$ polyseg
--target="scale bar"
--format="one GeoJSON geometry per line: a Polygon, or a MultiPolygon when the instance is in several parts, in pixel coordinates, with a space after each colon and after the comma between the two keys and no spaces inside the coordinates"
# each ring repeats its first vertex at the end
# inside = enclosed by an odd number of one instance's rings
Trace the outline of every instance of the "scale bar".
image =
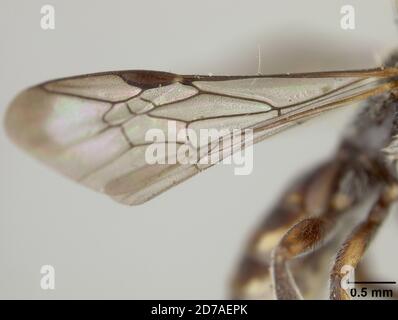
{"type": "Polygon", "coordinates": [[[398,282],[394,281],[354,281],[352,282],[348,281],[348,284],[395,284],[398,282]]]}

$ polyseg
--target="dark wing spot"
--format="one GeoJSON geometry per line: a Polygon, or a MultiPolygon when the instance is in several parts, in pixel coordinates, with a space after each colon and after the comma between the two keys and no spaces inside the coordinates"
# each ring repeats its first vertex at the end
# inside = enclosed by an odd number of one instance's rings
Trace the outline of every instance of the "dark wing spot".
{"type": "Polygon", "coordinates": [[[130,71],[122,72],[118,75],[121,77],[129,84],[143,89],[149,89],[172,84],[177,82],[181,82],[182,77],[175,74],[166,72],[152,71],[139,70],[137,71],[130,71]]]}

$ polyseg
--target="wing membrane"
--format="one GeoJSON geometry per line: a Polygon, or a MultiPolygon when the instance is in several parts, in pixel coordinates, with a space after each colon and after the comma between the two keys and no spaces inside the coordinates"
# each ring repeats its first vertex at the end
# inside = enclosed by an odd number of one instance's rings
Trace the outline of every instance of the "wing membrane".
{"type": "MultiPolygon", "coordinates": [[[[167,130],[169,121],[175,122],[178,133],[190,128],[198,132],[202,129],[253,129],[257,141],[327,110],[398,87],[397,81],[398,69],[392,68],[359,71],[332,72],[261,76],[182,76],[168,73],[149,71],[121,71],[81,76],[51,81],[25,90],[14,99],[8,110],[5,123],[8,134],[22,148],[62,173],[90,188],[107,194],[119,202],[130,205],[142,203],[208,167],[196,164],[148,164],[144,154],[151,145],[144,140],[145,134],[149,129],[157,128],[168,136],[167,130]]],[[[168,145],[194,147],[188,136],[181,135],[182,139],[172,140],[166,138],[164,142],[168,145]]]]}

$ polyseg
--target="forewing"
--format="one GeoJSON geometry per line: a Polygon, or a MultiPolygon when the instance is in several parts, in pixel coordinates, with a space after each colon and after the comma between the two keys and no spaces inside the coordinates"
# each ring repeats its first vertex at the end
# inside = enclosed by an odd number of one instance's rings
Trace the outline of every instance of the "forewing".
{"type": "MultiPolygon", "coordinates": [[[[168,136],[169,123],[173,120],[179,133],[191,129],[198,133],[202,129],[254,129],[255,142],[328,109],[387,90],[397,84],[390,79],[398,73],[396,69],[267,76],[220,77],[200,76],[181,76],[168,73],[148,71],[126,71],[95,74],[52,81],[25,90],[14,99],[7,112],[5,123],[8,134],[18,145],[65,175],[97,191],[104,192],[119,202],[130,205],[142,203],[209,166],[194,164],[148,164],[145,154],[151,143],[145,140],[145,135],[149,129],[158,129],[165,134],[164,143],[173,147],[164,154],[165,158],[178,151],[181,144],[194,148],[191,140],[184,134],[176,138],[168,136]]],[[[209,154],[200,154],[201,159],[209,154]]]]}

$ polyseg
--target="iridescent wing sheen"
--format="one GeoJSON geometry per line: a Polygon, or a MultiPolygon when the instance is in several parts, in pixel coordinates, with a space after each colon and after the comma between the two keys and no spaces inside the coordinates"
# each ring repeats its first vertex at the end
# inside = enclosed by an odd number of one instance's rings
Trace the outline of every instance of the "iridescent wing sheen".
{"type": "MultiPolygon", "coordinates": [[[[178,130],[191,129],[198,131],[202,129],[254,129],[255,142],[328,109],[386,91],[396,86],[397,69],[374,69],[370,70],[262,76],[182,76],[169,73],[149,71],[124,71],[95,74],[62,79],[48,82],[29,88],[18,95],[10,105],[5,120],[6,129],[13,142],[65,175],[97,191],[104,192],[119,202],[130,205],[142,203],[208,167],[195,164],[148,164],[144,156],[149,144],[145,140],[145,132],[154,127],[166,132],[169,120],[175,121],[178,130]]],[[[187,138],[182,140],[174,139],[164,142],[177,145],[190,143],[187,138]]]]}

